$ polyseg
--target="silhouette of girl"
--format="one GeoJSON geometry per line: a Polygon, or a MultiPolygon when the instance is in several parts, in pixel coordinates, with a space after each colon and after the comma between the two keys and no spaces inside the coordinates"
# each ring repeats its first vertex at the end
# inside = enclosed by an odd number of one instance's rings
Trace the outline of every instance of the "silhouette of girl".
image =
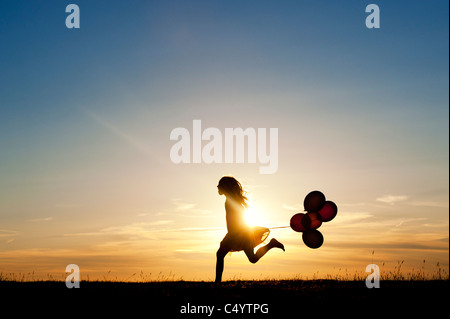
{"type": "Polygon", "coordinates": [[[225,204],[227,228],[228,232],[221,242],[220,247],[217,252],[216,275],[215,282],[221,282],[224,265],[224,259],[227,253],[231,251],[239,251],[243,250],[251,263],[255,263],[271,249],[276,247],[284,250],[284,245],[273,238],[268,244],[260,248],[254,254],[254,248],[265,240],[271,231],[267,228],[258,226],[252,227],[248,226],[244,220],[245,209],[248,207],[247,198],[244,194],[241,184],[233,177],[226,176],[221,178],[217,187],[219,195],[225,195],[226,199],[225,204]]]}

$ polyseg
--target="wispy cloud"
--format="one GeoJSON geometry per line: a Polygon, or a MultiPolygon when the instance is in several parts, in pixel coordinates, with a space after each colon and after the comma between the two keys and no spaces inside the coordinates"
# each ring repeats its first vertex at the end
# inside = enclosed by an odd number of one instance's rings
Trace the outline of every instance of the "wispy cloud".
{"type": "Polygon", "coordinates": [[[443,208],[447,208],[449,207],[449,203],[447,202],[442,202],[424,201],[413,201],[415,202],[411,202],[410,205],[420,207],[428,207],[443,208]]]}
{"type": "Polygon", "coordinates": [[[94,236],[117,235],[127,235],[136,237],[137,236],[145,236],[145,234],[161,230],[157,227],[167,225],[174,222],[171,220],[158,220],[160,221],[149,222],[145,222],[133,223],[124,225],[114,226],[109,227],[100,229],[98,231],[90,232],[69,233],[62,235],[65,237],[88,236],[94,236]]]}
{"type": "Polygon", "coordinates": [[[393,205],[398,202],[404,201],[408,199],[408,196],[404,195],[385,195],[376,199],[377,201],[385,203],[391,205],[393,205]]]}
{"type": "Polygon", "coordinates": [[[47,217],[43,218],[39,218],[26,220],[29,222],[41,222],[50,221],[54,219],[53,217],[47,217]]]}
{"type": "Polygon", "coordinates": [[[189,212],[189,217],[198,217],[202,218],[207,217],[212,217],[212,210],[199,208],[197,203],[188,202],[183,200],[179,198],[173,198],[172,201],[175,207],[165,212],[160,212],[156,215],[162,215],[169,214],[167,215],[188,216],[184,214],[189,212]]]}
{"type": "Polygon", "coordinates": [[[300,204],[298,204],[294,206],[286,204],[284,204],[283,203],[282,208],[290,211],[302,211],[302,207],[304,207],[300,204]]]}
{"type": "Polygon", "coordinates": [[[340,224],[347,225],[353,225],[357,227],[359,227],[359,223],[365,221],[370,218],[374,217],[372,213],[366,212],[342,212],[344,213],[339,213],[333,221],[333,224],[340,225],[340,224]]]}
{"type": "Polygon", "coordinates": [[[183,199],[177,198],[173,198],[172,201],[175,206],[175,211],[180,212],[190,210],[191,210],[198,205],[194,203],[185,202],[181,200],[183,199]]]}
{"type": "Polygon", "coordinates": [[[12,237],[18,235],[18,232],[13,230],[0,229],[0,237],[12,237]]]}
{"type": "Polygon", "coordinates": [[[83,109],[82,111],[92,119],[94,120],[103,127],[108,130],[127,144],[131,146],[135,149],[149,156],[153,159],[157,160],[156,156],[154,155],[154,151],[145,143],[118,126],[118,125],[112,123],[101,117],[90,110],[83,109]]]}
{"type": "Polygon", "coordinates": [[[196,205],[197,204],[187,203],[180,203],[178,204],[177,205],[176,210],[179,211],[185,211],[193,209],[196,205]]]}
{"type": "Polygon", "coordinates": [[[167,228],[148,227],[150,226],[167,225],[172,223],[172,221],[158,221],[160,222],[146,223],[134,223],[126,225],[120,226],[115,226],[102,229],[92,232],[69,233],[63,235],[64,237],[91,236],[121,235],[131,235],[135,237],[139,235],[145,237],[146,234],[156,233],[171,232],[201,231],[210,231],[223,230],[223,227],[187,227],[173,228],[169,227],[167,228]]]}

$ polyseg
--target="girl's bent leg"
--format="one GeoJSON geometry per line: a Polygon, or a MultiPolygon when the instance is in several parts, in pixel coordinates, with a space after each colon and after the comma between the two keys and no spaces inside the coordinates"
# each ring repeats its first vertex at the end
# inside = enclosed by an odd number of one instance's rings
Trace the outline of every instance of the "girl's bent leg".
{"type": "Polygon", "coordinates": [[[245,253],[251,263],[255,263],[259,261],[259,259],[263,257],[272,247],[271,247],[270,243],[262,247],[257,250],[256,255],[254,252],[253,248],[251,248],[244,250],[245,253]]]}
{"type": "Polygon", "coordinates": [[[284,252],[284,245],[279,242],[276,239],[272,239],[268,244],[262,247],[257,250],[256,255],[254,252],[253,248],[249,248],[245,250],[244,251],[248,258],[251,263],[256,263],[260,259],[271,249],[276,247],[282,249],[284,252]]]}

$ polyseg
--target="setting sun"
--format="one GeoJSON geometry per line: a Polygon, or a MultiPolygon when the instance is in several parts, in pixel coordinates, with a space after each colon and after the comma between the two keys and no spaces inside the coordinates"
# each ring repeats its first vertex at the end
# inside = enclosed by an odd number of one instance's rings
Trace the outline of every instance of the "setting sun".
{"type": "Polygon", "coordinates": [[[246,210],[245,217],[245,222],[250,226],[264,226],[267,222],[267,220],[264,220],[265,212],[258,207],[258,206],[253,203],[250,203],[248,209],[246,210]]]}

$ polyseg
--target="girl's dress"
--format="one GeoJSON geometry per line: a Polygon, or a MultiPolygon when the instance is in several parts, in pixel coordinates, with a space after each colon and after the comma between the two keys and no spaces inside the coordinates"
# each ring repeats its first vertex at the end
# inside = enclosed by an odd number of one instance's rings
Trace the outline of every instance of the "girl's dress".
{"type": "Polygon", "coordinates": [[[254,226],[252,227],[247,225],[244,220],[244,207],[241,205],[231,200],[227,199],[225,203],[226,216],[228,233],[225,236],[221,242],[221,247],[226,247],[230,251],[239,251],[248,249],[252,249],[263,242],[270,234],[270,230],[266,227],[254,226]]]}

